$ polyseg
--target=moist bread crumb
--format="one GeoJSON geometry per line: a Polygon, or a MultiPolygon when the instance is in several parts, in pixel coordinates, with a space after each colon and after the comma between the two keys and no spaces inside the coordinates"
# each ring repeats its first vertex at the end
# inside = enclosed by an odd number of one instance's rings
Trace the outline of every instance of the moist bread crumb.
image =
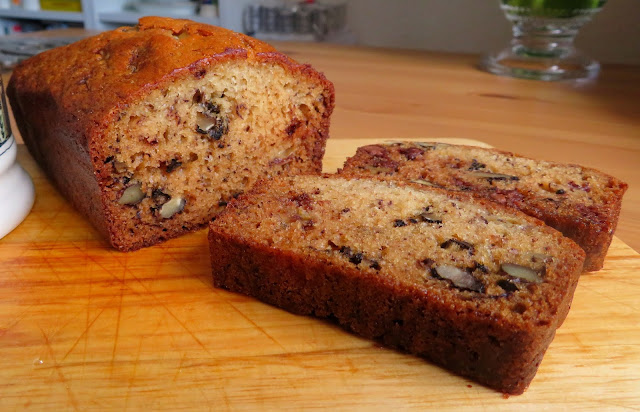
{"type": "Polygon", "coordinates": [[[522,213],[466,194],[375,180],[311,175],[278,178],[259,182],[249,192],[238,197],[210,225],[209,238],[214,285],[251,296],[294,313],[334,319],[346,329],[389,346],[422,356],[441,366],[503,392],[513,394],[522,393],[533,378],[547,348],[567,314],[584,260],[584,252],[575,243],[541,222],[522,213]]]}
{"type": "Polygon", "coordinates": [[[222,28],[181,20],[147,16],[135,27],[124,27],[40,54],[23,62],[15,69],[8,86],[8,93],[19,129],[32,155],[70,202],[85,215],[115,248],[127,251],[154,244],[204,226],[232,199],[259,179],[279,175],[320,172],[334,99],[333,86],[322,74],[283,55],[265,43],[222,28]]]}
{"type": "Polygon", "coordinates": [[[586,252],[584,271],[596,271],[601,269],[618,221],[623,196],[627,188],[627,184],[613,177],[593,169],[575,165],[536,160],[497,150],[468,146],[421,142],[393,142],[388,144],[371,145],[358,148],[356,154],[348,159],[340,171],[340,175],[372,177],[388,180],[404,180],[420,185],[432,185],[450,190],[464,191],[519,210],[542,221],[558,230],[581,246],[586,252]]]}

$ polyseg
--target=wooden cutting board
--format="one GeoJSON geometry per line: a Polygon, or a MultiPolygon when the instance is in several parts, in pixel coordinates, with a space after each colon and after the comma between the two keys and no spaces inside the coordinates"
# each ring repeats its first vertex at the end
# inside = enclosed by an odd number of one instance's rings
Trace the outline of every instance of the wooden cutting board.
{"type": "MultiPolygon", "coordinates": [[[[615,238],[603,270],[581,277],[570,314],[544,358],[536,378],[525,395],[507,397],[432,365],[422,359],[386,349],[370,341],[356,337],[325,321],[293,315],[246,297],[212,288],[205,230],[156,246],[128,254],[109,249],[92,227],[59,196],[21,146],[19,159],[35,180],[38,200],[25,222],[0,242],[0,410],[51,410],[128,409],[158,410],[315,409],[384,410],[411,409],[463,410],[618,409],[637,410],[640,399],[640,255],[615,238]]],[[[327,149],[326,170],[335,170],[358,145],[372,142],[365,140],[331,140],[327,149]]]]}

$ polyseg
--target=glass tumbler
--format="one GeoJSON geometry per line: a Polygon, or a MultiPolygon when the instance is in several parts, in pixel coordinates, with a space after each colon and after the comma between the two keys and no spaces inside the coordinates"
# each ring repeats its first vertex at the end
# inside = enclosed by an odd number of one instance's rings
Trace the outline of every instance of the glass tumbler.
{"type": "Polygon", "coordinates": [[[600,67],[598,62],[587,57],[574,47],[574,40],[581,27],[602,9],[607,0],[501,0],[500,5],[507,18],[513,24],[513,37],[510,46],[499,52],[484,56],[480,64],[481,68],[492,73],[505,76],[548,81],[595,78],[598,74],[600,67]]]}

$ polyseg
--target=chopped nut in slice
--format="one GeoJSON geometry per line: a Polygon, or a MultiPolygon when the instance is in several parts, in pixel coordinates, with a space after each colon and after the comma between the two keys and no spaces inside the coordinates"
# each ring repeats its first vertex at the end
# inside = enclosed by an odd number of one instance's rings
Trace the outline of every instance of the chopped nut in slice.
{"type": "Polygon", "coordinates": [[[226,134],[228,130],[228,125],[226,121],[221,117],[212,117],[206,114],[202,113],[197,113],[197,125],[196,130],[198,133],[206,135],[215,140],[220,140],[224,134],[226,134]]]}
{"type": "Polygon", "coordinates": [[[447,249],[453,245],[455,245],[464,250],[468,250],[473,254],[475,250],[474,249],[473,245],[467,242],[455,238],[451,238],[440,244],[440,248],[447,249]]]}
{"type": "Polygon", "coordinates": [[[182,166],[182,162],[175,158],[168,162],[164,164],[164,167],[167,173],[170,173],[182,166]]]}
{"type": "Polygon", "coordinates": [[[113,161],[113,167],[116,173],[117,173],[121,174],[126,172],[127,170],[127,164],[123,162],[117,161],[113,161]]]}
{"type": "Polygon", "coordinates": [[[472,291],[481,292],[483,288],[483,284],[468,272],[454,266],[446,265],[442,265],[435,267],[435,271],[439,277],[450,281],[456,288],[467,289],[472,291]]]}
{"type": "Polygon", "coordinates": [[[415,142],[416,145],[425,149],[432,149],[436,148],[438,144],[437,143],[419,142],[415,142]]]}
{"type": "Polygon", "coordinates": [[[415,180],[411,180],[410,183],[418,184],[431,187],[441,187],[433,183],[423,179],[413,179],[415,180]]]}
{"type": "Polygon", "coordinates": [[[421,219],[423,221],[429,223],[441,224],[443,220],[440,216],[434,213],[425,211],[418,215],[421,219]]]}
{"type": "Polygon", "coordinates": [[[543,280],[539,273],[532,269],[521,265],[510,263],[505,263],[501,265],[502,270],[511,276],[530,282],[535,283],[541,283],[543,280]]]}
{"type": "Polygon", "coordinates": [[[157,207],[159,207],[163,205],[169,201],[171,197],[167,194],[163,192],[159,189],[154,189],[152,193],[152,199],[155,203],[157,207]]]}
{"type": "Polygon", "coordinates": [[[469,168],[467,169],[470,171],[476,171],[478,170],[486,167],[486,164],[478,162],[476,159],[472,159],[472,162],[469,168]]]}
{"type": "Polygon", "coordinates": [[[207,115],[203,113],[198,113],[197,116],[197,124],[198,132],[204,134],[206,134],[210,129],[216,125],[216,119],[207,115]]]}
{"type": "Polygon", "coordinates": [[[488,179],[490,181],[496,180],[505,181],[517,181],[521,179],[516,176],[509,175],[497,173],[488,172],[480,171],[472,171],[471,174],[477,177],[488,179]]]}
{"type": "Polygon", "coordinates": [[[550,262],[553,258],[554,257],[545,254],[539,253],[534,253],[530,256],[532,256],[532,261],[537,262],[550,262]]]}
{"type": "Polygon", "coordinates": [[[365,169],[375,174],[389,174],[394,172],[394,169],[389,167],[385,167],[379,166],[381,167],[373,166],[365,166],[365,169]]]}
{"type": "Polygon", "coordinates": [[[407,224],[404,220],[400,219],[395,219],[393,223],[393,227],[403,227],[407,225],[407,224]]]}
{"type": "Polygon", "coordinates": [[[137,183],[126,188],[123,193],[118,202],[119,204],[124,205],[131,205],[139,203],[145,196],[141,189],[141,184],[137,183]]]}
{"type": "Polygon", "coordinates": [[[493,222],[506,223],[514,225],[521,225],[527,223],[523,220],[525,219],[520,219],[513,217],[508,216],[496,217],[492,215],[488,215],[484,218],[489,221],[493,222]]]}
{"type": "Polygon", "coordinates": [[[497,281],[497,285],[506,292],[508,293],[515,292],[519,290],[518,286],[515,283],[508,279],[501,279],[497,281]]]}
{"type": "Polygon", "coordinates": [[[171,199],[162,206],[160,210],[160,214],[163,218],[167,219],[182,211],[186,204],[186,200],[180,197],[176,196],[171,199]]]}

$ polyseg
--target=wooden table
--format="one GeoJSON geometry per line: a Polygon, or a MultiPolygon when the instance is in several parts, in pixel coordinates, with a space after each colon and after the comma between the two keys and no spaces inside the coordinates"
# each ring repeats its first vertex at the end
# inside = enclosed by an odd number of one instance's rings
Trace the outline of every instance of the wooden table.
{"type": "Polygon", "coordinates": [[[0,409],[172,409],[234,410],[239,409],[355,409],[370,410],[425,409],[478,410],[585,408],[635,410],[640,403],[640,307],[638,303],[640,256],[623,242],[640,251],[640,67],[606,66],[595,83],[578,85],[516,80],[491,75],[475,70],[476,56],[302,44],[278,44],[280,49],[322,70],[336,85],[337,105],[332,122],[329,166],[334,167],[360,143],[372,138],[385,139],[456,137],[474,139],[528,156],[594,166],[629,182],[617,235],[603,271],[581,278],[571,313],[552,344],[531,387],[524,395],[508,398],[414,358],[352,336],[329,323],[292,315],[244,297],[212,288],[204,231],[126,255],[107,248],[96,233],[50,186],[23,148],[20,158],[36,182],[38,200],[25,223],[0,243],[0,409]]]}

